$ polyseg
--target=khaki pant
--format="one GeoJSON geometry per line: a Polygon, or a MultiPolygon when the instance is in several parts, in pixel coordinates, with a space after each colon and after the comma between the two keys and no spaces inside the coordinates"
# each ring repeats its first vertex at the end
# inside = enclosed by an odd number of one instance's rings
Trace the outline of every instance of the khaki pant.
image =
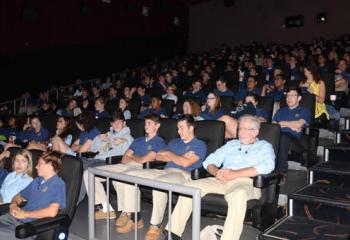
{"type": "MultiPolygon", "coordinates": [[[[155,169],[133,170],[124,172],[124,174],[151,179],[164,182],[179,184],[183,184],[191,179],[190,173],[183,170],[172,168],[161,170],[155,169]]],[[[136,195],[136,189],[134,185],[122,183],[118,182],[116,185],[118,186],[117,191],[118,198],[122,198],[124,199],[122,204],[124,212],[135,212],[135,208],[136,200],[138,201],[137,211],[140,212],[140,192],[137,188],[137,198],[136,195]]],[[[152,211],[151,224],[156,225],[161,223],[163,219],[164,213],[167,205],[168,195],[166,192],[152,190],[153,202],[153,206],[152,211]]]]}
{"type": "MultiPolygon", "coordinates": [[[[134,169],[142,169],[142,164],[141,164],[134,162],[129,162],[126,164],[119,164],[107,165],[96,167],[99,169],[105,170],[118,173],[122,173],[122,172],[134,169]]],[[[95,204],[109,203],[106,198],[107,195],[104,188],[102,183],[105,181],[105,178],[95,177],[95,204]]],[[[88,171],[86,170],[83,175],[84,183],[86,187],[86,190],[88,194],[88,171]]],[[[118,198],[118,211],[121,211],[119,206],[123,206],[118,195],[117,200],[118,198]]],[[[117,192],[118,192],[118,186],[115,181],[112,181],[113,185],[117,192]]]]}
{"type": "MultiPolygon", "coordinates": [[[[220,183],[217,179],[212,177],[188,182],[183,185],[201,189],[201,196],[203,197],[210,193],[223,194],[228,204],[227,216],[225,221],[223,234],[220,240],[239,240],[242,230],[246,211],[247,201],[251,199],[259,199],[261,195],[260,189],[254,188],[252,179],[248,178],[240,178],[230,181],[225,184],[220,183]]],[[[182,196],[179,198],[172,214],[171,223],[171,231],[179,236],[182,236],[187,222],[192,212],[192,198],[182,196]]]]}

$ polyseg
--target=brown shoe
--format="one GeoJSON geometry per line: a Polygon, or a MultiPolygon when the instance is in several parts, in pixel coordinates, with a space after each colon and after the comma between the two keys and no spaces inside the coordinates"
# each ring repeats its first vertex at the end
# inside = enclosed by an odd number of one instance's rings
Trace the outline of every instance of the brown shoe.
{"type": "Polygon", "coordinates": [[[130,218],[130,215],[132,215],[125,212],[122,212],[117,219],[115,224],[117,227],[121,227],[126,225],[130,218]]]}
{"type": "Polygon", "coordinates": [[[116,231],[120,233],[127,233],[132,231],[137,227],[139,229],[143,228],[144,227],[144,223],[143,219],[140,219],[137,223],[136,225],[130,218],[125,225],[121,227],[116,227],[116,231]]]}
{"type": "MultiPolygon", "coordinates": [[[[107,217],[107,212],[103,212],[101,208],[100,211],[99,209],[96,213],[95,211],[95,219],[99,220],[100,219],[106,219],[107,217]]],[[[109,217],[110,219],[114,219],[116,218],[116,214],[115,211],[110,211],[109,213],[109,217]]]]}
{"type": "Polygon", "coordinates": [[[163,229],[162,225],[161,227],[156,227],[158,226],[151,225],[148,230],[145,236],[145,240],[158,240],[162,233],[163,229]]]}

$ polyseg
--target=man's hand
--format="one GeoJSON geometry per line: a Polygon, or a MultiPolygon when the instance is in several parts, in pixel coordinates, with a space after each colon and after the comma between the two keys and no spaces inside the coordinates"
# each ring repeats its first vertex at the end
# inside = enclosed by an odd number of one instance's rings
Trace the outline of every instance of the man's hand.
{"type": "Polygon", "coordinates": [[[12,203],[11,205],[10,203],[10,214],[13,216],[17,218],[17,216],[20,210],[21,210],[16,204],[12,203]]]}
{"type": "Polygon", "coordinates": [[[231,170],[227,169],[221,169],[217,171],[216,177],[220,182],[224,184],[229,181],[232,180],[231,177],[231,170]]]}
{"type": "Polygon", "coordinates": [[[121,138],[115,138],[113,139],[115,144],[117,145],[121,144],[124,140],[121,138]]]}

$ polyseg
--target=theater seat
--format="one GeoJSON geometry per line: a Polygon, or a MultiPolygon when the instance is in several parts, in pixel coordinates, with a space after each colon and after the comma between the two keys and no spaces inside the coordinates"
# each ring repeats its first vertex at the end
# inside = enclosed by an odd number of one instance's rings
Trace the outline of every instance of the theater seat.
{"type": "MultiPolygon", "coordinates": [[[[82,180],[83,167],[81,159],[71,156],[65,155],[62,160],[62,168],[58,175],[62,177],[65,182],[66,186],[66,208],[60,211],[56,217],[50,218],[45,218],[37,220],[17,226],[15,234],[17,238],[26,238],[35,235],[37,235],[35,239],[38,240],[48,240],[50,239],[55,240],[59,239],[64,240],[68,239],[68,234],[70,225],[75,213],[82,180]]],[[[8,204],[4,205],[0,205],[0,213],[8,212],[9,206],[8,204]]]]}
{"type": "MultiPolygon", "coordinates": [[[[261,198],[257,200],[249,200],[247,204],[246,221],[252,222],[253,226],[261,230],[263,230],[272,225],[275,221],[277,214],[277,208],[279,189],[280,173],[270,173],[272,174],[260,175],[253,178],[253,185],[257,188],[261,188],[261,198]]],[[[227,215],[227,204],[223,195],[217,194],[209,194],[202,198],[201,206],[202,214],[211,213],[222,215],[227,215]]],[[[271,143],[277,156],[279,144],[280,130],[280,125],[275,124],[262,123],[258,137],[271,143]]],[[[210,176],[203,167],[192,171],[191,176],[193,180],[210,176]]]]}

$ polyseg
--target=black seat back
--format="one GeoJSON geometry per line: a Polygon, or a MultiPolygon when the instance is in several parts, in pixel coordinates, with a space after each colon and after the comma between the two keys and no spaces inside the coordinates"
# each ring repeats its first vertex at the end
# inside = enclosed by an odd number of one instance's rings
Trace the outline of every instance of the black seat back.
{"type": "Polygon", "coordinates": [[[126,121],[126,125],[130,128],[131,134],[133,137],[135,139],[139,137],[145,136],[144,124],[144,120],[140,119],[130,119],[126,121]]]}
{"type": "Polygon", "coordinates": [[[258,136],[259,139],[264,140],[272,144],[277,159],[277,156],[279,148],[280,130],[280,125],[271,123],[262,123],[260,127],[260,130],[258,136]]]}
{"type": "Polygon", "coordinates": [[[56,133],[56,126],[57,120],[59,116],[57,115],[46,115],[41,117],[40,118],[40,119],[42,123],[43,127],[44,127],[49,130],[49,135],[50,137],[55,135],[56,133]]]}
{"type": "Polygon", "coordinates": [[[131,114],[131,118],[137,118],[137,117],[140,112],[141,103],[139,99],[131,99],[129,104],[128,109],[130,110],[131,114]]]}
{"type": "Polygon", "coordinates": [[[224,109],[226,113],[228,113],[232,110],[234,102],[234,101],[233,97],[227,96],[220,96],[221,105],[223,109],[224,109]]]}
{"type": "Polygon", "coordinates": [[[111,118],[99,118],[101,119],[97,119],[95,123],[96,128],[102,133],[105,133],[109,131],[110,130],[110,126],[111,118]]]}
{"type": "Polygon", "coordinates": [[[271,97],[266,96],[263,96],[259,97],[258,105],[256,105],[260,108],[265,110],[268,114],[268,119],[266,119],[267,122],[271,122],[272,118],[274,103],[274,99],[271,97]]]}
{"type": "Polygon", "coordinates": [[[216,120],[202,120],[204,121],[199,121],[195,122],[195,134],[197,138],[205,142],[207,146],[207,156],[212,153],[223,145],[224,141],[225,126],[224,122],[216,120]]]}
{"type": "Polygon", "coordinates": [[[163,138],[163,140],[167,143],[168,143],[173,139],[177,137],[178,137],[177,126],[177,120],[168,118],[166,119],[161,119],[161,125],[158,131],[158,135],[163,138]]]}
{"type": "Polygon", "coordinates": [[[161,102],[161,107],[165,109],[163,110],[165,110],[168,117],[171,117],[173,114],[173,109],[175,104],[173,100],[165,99],[164,98],[161,102]]]}

